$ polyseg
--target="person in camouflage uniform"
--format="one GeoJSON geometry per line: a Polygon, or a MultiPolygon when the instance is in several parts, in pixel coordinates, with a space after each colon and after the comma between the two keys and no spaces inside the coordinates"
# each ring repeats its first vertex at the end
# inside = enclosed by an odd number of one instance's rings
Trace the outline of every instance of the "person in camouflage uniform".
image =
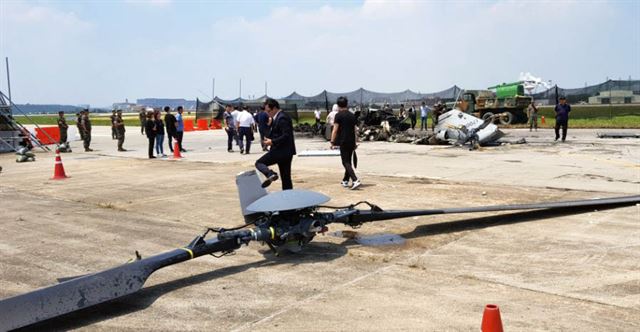
{"type": "Polygon", "coordinates": [[[59,126],[60,137],[59,144],[63,144],[67,143],[67,137],[68,125],[64,116],[64,112],[60,111],[59,113],[58,111],[59,116],[57,120],[58,128],[59,126]]]}
{"type": "Polygon", "coordinates": [[[145,133],[146,115],[146,113],[145,108],[142,108],[139,113],[139,118],[141,129],[141,134],[144,135],[145,133]]]}
{"type": "Polygon", "coordinates": [[[117,110],[117,115],[114,121],[113,125],[116,131],[116,133],[118,141],[118,151],[128,151],[122,147],[125,139],[125,126],[124,121],[122,118],[122,110],[117,110]]]}
{"type": "Polygon", "coordinates": [[[83,143],[85,150],[85,152],[89,152],[94,151],[90,148],[91,136],[91,132],[92,128],[89,116],[89,109],[84,109],[82,113],[81,120],[81,128],[84,134],[83,143]]]}
{"type": "Polygon", "coordinates": [[[82,141],[83,140],[84,142],[84,133],[82,129],[82,112],[84,111],[79,111],[81,112],[76,113],[76,124],[78,131],[82,141]]]}
{"type": "Polygon", "coordinates": [[[116,128],[114,124],[117,116],[116,113],[116,109],[113,109],[112,111],[112,115],[110,116],[111,128],[111,132],[112,138],[113,140],[117,139],[117,137],[116,128]]]}
{"type": "Polygon", "coordinates": [[[434,109],[431,113],[432,117],[432,132],[436,133],[435,132],[435,127],[438,123],[438,117],[442,114],[443,114],[446,109],[445,110],[445,105],[440,102],[439,102],[434,105],[434,109]]]}

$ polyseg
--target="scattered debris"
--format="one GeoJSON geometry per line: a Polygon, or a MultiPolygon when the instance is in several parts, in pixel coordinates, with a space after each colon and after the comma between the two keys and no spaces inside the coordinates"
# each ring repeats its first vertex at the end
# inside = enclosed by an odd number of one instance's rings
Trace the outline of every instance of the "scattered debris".
{"type": "Polygon", "coordinates": [[[640,138],[640,133],[632,133],[614,132],[611,132],[607,133],[597,133],[597,137],[600,138],[640,138]]]}
{"type": "Polygon", "coordinates": [[[481,145],[496,141],[504,135],[493,122],[497,114],[483,120],[472,115],[463,112],[457,109],[454,109],[440,116],[435,129],[436,133],[436,138],[443,141],[447,141],[451,144],[458,145],[464,145],[468,143],[471,145],[471,149],[474,149],[481,145]]]}
{"type": "Polygon", "coordinates": [[[322,156],[320,157],[329,156],[340,156],[340,151],[337,149],[333,149],[329,150],[306,150],[297,154],[299,158],[300,157],[313,157],[322,156]]]}
{"type": "MultiPolygon", "coordinates": [[[[411,129],[407,119],[401,119],[392,115],[383,116],[382,112],[370,109],[359,117],[358,135],[361,141],[380,141],[426,145],[445,145],[449,144],[458,146],[469,145],[472,151],[480,146],[498,146],[504,144],[526,144],[526,140],[522,138],[514,141],[500,140],[504,135],[493,122],[505,115],[501,113],[489,116],[483,119],[456,109],[440,114],[434,132],[430,134],[426,131],[411,129]]],[[[324,123],[313,125],[305,123],[297,125],[294,129],[297,135],[305,137],[323,136],[327,129],[324,123]]],[[[331,152],[309,151],[302,156],[320,156],[333,155],[331,152]]]]}
{"type": "Polygon", "coordinates": [[[69,143],[67,142],[61,143],[63,144],[58,145],[58,150],[62,153],[68,153],[72,152],[72,150],[69,143]]]}
{"type": "Polygon", "coordinates": [[[16,162],[20,162],[35,161],[35,154],[32,152],[26,147],[19,148],[16,152],[17,157],[16,158],[16,162]]]}
{"type": "Polygon", "coordinates": [[[355,231],[345,230],[333,232],[329,235],[335,236],[340,238],[344,238],[354,240],[361,245],[370,246],[400,245],[405,243],[406,239],[396,234],[389,234],[385,233],[381,234],[361,235],[355,231]]]}
{"type": "Polygon", "coordinates": [[[311,138],[315,136],[324,136],[326,131],[326,126],[324,122],[320,122],[319,124],[312,124],[304,123],[298,124],[293,128],[296,135],[300,137],[306,137],[311,138]]]}

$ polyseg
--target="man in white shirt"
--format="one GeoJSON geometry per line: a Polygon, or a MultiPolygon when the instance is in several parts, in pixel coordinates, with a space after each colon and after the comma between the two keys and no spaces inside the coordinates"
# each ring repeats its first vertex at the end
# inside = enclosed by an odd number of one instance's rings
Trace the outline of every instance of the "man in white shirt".
{"type": "Polygon", "coordinates": [[[236,128],[238,133],[238,143],[240,147],[240,153],[243,154],[244,153],[249,154],[250,152],[251,141],[254,139],[253,134],[253,127],[255,123],[254,118],[251,113],[248,112],[248,107],[244,106],[242,111],[238,113],[237,118],[236,124],[236,128]],[[246,149],[243,145],[243,142],[246,138],[246,149]]]}
{"type": "Polygon", "coordinates": [[[428,107],[424,101],[423,101],[420,107],[421,115],[421,131],[423,130],[428,131],[427,118],[428,114],[430,111],[429,107],[428,107]]]}
{"type": "Polygon", "coordinates": [[[328,140],[332,139],[331,138],[332,131],[335,117],[339,110],[339,108],[337,104],[333,104],[332,110],[327,116],[326,121],[326,125],[325,138],[328,140]]]}

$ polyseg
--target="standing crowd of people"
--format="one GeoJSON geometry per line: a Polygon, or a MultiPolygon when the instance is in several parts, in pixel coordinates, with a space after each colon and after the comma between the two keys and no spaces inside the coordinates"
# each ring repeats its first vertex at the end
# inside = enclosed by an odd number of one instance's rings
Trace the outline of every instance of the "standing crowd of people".
{"type": "MultiPolygon", "coordinates": [[[[234,143],[239,149],[241,154],[250,154],[254,133],[259,134],[263,154],[255,163],[255,167],[266,177],[261,187],[266,187],[279,179],[282,183],[282,190],[293,189],[291,171],[292,161],[296,150],[292,119],[288,114],[282,111],[277,100],[268,97],[262,108],[253,114],[249,112],[248,107],[236,108],[227,104],[223,113],[224,129],[227,134],[227,152],[233,152],[234,143]],[[269,167],[274,165],[278,165],[278,173],[269,167]]],[[[356,116],[349,110],[347,97],[339,97],[326,117],[326,127],[330,134],[330,149],[339,149],[341,162],[344,169],[341,185],[346,188],[355,189],[361,186],[361,181],[356,174],[357,160],[356,150],[359,142],[356,116]]],[[[146,135],[148,142],[148,159],[167,157],[163,148],[165,136],[170,151],[186,152],[182,144],[184,129],[183,106],[176,107],[176,115],[171,113],[171,108],[167,106],[163,109],[165,113],[164,118],[160,111],[149,108],[141,110],[139,114],[141,134],[146,135]]],[[[555,140],[566,140],[569,115],[571,108],[564,97],[560,97],[559,102],[555,107],[556,118],[555,131],[555,140]]],[[[86,152],[94,151],[90,148],[92,128],[88,109],[83,109],[77,115],[77,126],[86,152]]],[[[112,127],[112,139],[117,140],[118,151],[127,151],[123,146],[125,138],[125,125],[121,110],[114,110],[110,118],[112,127]]],[[[432,113],[432,131],[437,121],[437,115],[441,114],[441,108],[438,103],[433,112],[423,101],[420,107],[421,130],[427,130],[428,126],[427,117],[432,113]]],[[[68,125],[63,112],[59,112],[57,123],[60,130],[60,144],[67,144],[68,125]]],[[[537,129],[538,108],[532,102],[527,111],[530,130],[537,129]]],[[[418,110],[412,106],[407,110],[401,104],[400,117],[408,117],[411,121],[411,129],[415,128],[418,110]]],[[[320,122],[320,112],[316,110],[314,114],[317,126],[320,122]]],[[[392,112],[389,106],[387,111],[392,112]]]]}

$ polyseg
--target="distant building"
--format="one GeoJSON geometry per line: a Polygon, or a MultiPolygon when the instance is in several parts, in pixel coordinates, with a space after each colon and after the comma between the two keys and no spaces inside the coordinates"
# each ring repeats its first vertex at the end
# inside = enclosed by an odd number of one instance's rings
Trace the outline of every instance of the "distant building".
{"type": "Polygon", "coordinates": [[[116,110],[121,110],[126,113],[129,112],[133,111],[133,110],[136,105],[136,104],[126,101],[122,103],[114,103],[112,104],[112,108],[116,110]]]}
{"type": "Polygon", "coordinates": [[[142,99],[137,99],[135,103],[139,106],[158,108],[162,109],[164,106],[168,106],[174,109],[181,105],[186,110],[195,110],[196,106],[196,101],[194,100],[177,99],[157,98],[144,98],[142,99]]]}
{"type": "Polygon", "coordinates": [[[627,90],[611,90],[609,91],[600,91],[597,96],[592,96],[588,98],[588,104],[625,104],[640,103],[640,95],[634,94],[633,91],[627,90]]]}

